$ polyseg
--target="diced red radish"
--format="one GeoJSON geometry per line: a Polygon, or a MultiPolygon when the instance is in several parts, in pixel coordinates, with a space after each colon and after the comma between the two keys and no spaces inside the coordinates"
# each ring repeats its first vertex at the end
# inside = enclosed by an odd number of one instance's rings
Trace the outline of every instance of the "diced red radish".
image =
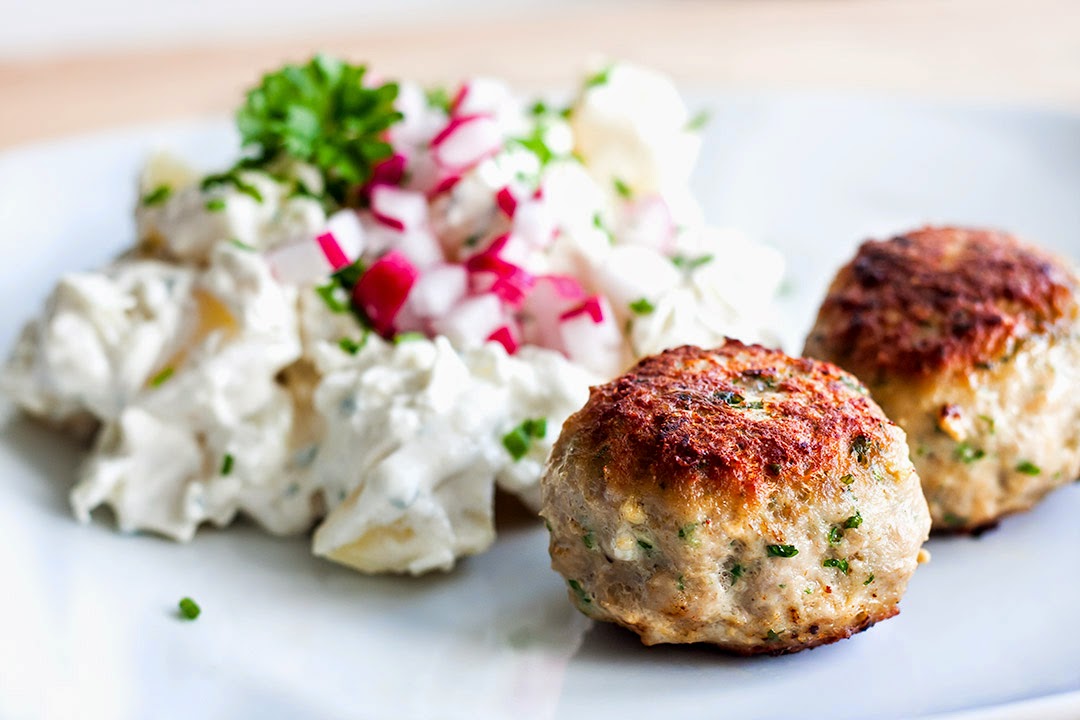
{"type": "Polygon", "coordinates": [[[586,292],[576,278],[570,276],[554,275],[546,275],[537,277],[533,287],[526,297],[521,313],[524,339],[526,343],[565,352],[559,328],[559,322],[561,315],[581,303],[586,298],[586,292]]]}
{"type": "Polygon", "coordinates": [[[362,254],[364,247],[364,230],[358,215],[354,210],[341,210],[331,215],[327,221],[326,230],[333,238],[346,260],[345,265],[354,261],[362,254]]]}
{"type": "Polygon", "coordinates": [[[467,289],[467,273],[464,266],[455,264],[443,264],[432,268],[420,275],[409,294],[406,304],[418,317],[429,319],[444,316],[460,300],[465,296],[467,289]]]}
{"type": "Polygon", "coordinates": [[[513,218],[518,205],[518,201],[509,187],[502,187],[496,195],[496,203],[500,210],[508,217],[513,218]]]}
{"type": "Polygon", "coordinates": [[[564,351],[569,359],[580,364],[605,379],[613,377],[622,370],[626,359],[625,342],[610,307],[602,296],[592,296],[560,316],[559,329],[564,351]]]}
{"type": "Polygon", "coordinates": [[[487,342],[496,342],[503,346],[507,353],[512,355],[517,351],[519,344],[510,326],[503,326],[498,329],[487,338],[487,342]]]}
{"type": "Polygon", "coordinates": [[[385,337],[393,336],[395,318],[405,302],[418,276],[417,270],[403,254],[392,250],[377,260],[363,273],[354,289],[353,300],[371,321],[376,332],[385,337]]]}
{"type": "Polygon", "coordinates": [[[458,303],[445,315],[433,321],[432,326],[435,332],[446,336],[456,347],[463,348],[480,346],[500,328],[507,324],[506,314],[499,298],[491,294],[485,294],[464,299],[458,303]]]}
{"type": "Polygon", "coordinates": [[[441,167],[450,171],[461,172],[475,165],[482,160],[498,152],[503,142],[502,134],[495,120],[490,115],[462,115],[452,119],[447,125],[431,142],[433,158],[441,167]]]}
{"type": "Polygon", "coordinates": [[[395,153],[394,155],[379,162],[372,170],[372,177],[368,184],[372,188],[379,185],[399,185],[404,178],[407,161],[406,156],[400,153],[395,153]]]}
{"type": "Polygon", "coordinates": [[[275,276],[280,282],[292,284],[304,284],[320,281],[354,261],[360,254],[363,243],[363,231],[353,211],[343,211],[332,216],[326,230],[309,240],[304,240],[277,247],[266,254],[266,260],[275,276]]]}
{"type": "Polygon", "coordinates": [[[495,240],[489,247],[467,259],[465,265],[470,274],[470,283],[474,292],[490,292],[495,294],[511,306],[518,307],[524,302],[525,297],[535,282],[535,277],[519,265],[509,260],[507,256],[512,255],[514,246],[511,236],[505,235],[495,240]]]}
{"type": "Polygon", "coordinates": [[[371,209],[373,217],[388,227],[398,230],[409,230],[421,228],[426,224],[428,212],[426,197],[421,193],[387,185],[380,185],[373,188],[371,194],[371,209]]]}
{"type": "Polygon", "coordinates": [[[416,229],[397,234],[393,247],[406,256],[418,268],[425,269],[443,262],[445,259],[443,250],[441,245],[433,233],[425,229],[416,229]]]}
{"type": "Polygon", "coordinates": [[[462,176],[457,173],[452,173],[444,176],[437,180],[430,192],[428,194],[429,197],[434,197],[452,190],[461,180],[462,176]]]}
{"type": "Polygon", "coordinates": [[[451,110],[453,115],[490,114],[495,115],[512,97],[506,85],[496,80],[488,78],[474,78],[461,86],[452,103],[451,110]]]}
{"type": "Polygon", "coordinates": [[[514,234],[522,239],[533,248],[542,249],[548,247],[553,241],[556,235],[557,225],[555,219],[547,205],[540,200],[533,199],[518,204],[513,219],[514,234]]]}
{"type": "Polygon", "coordinates": [[[671,254],[674,250],[676,226],[669,207],[661,196],[655,194],[638,199],[627,206],[619,237],[623,244],[648,247],[664,254],[671,254]]]}

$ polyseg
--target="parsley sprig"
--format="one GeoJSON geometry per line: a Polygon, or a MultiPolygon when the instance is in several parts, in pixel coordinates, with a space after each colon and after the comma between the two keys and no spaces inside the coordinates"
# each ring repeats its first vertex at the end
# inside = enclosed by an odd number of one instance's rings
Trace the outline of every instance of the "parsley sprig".
{"type": "Polygon", "coordinates": [[[243,146],[252,152],[240,165],[262,168],[282,158],[292,158],[315,165],[325,177],[328,195],[340,204],[347,204],[351,189],[370,179],[374,165],[392,154],[392,147],[383,138],[384,131],[403,117],[393,106],[398,93],[398,84],[389,83],[367,88],[362,81],[367,68],[318,54],[304,65],[289,65],[263,76],[259,85],[249,91],[236,119],[243,146]]]}

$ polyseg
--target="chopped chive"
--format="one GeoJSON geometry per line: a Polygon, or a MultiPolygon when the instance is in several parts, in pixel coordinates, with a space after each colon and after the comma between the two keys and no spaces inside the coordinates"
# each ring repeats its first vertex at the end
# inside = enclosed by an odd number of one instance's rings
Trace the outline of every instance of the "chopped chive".
{"type": "Polygon", "coordinates": [[[781,640],[781,636],[773,630],[769,629],[764,639],[770,642],[777,642],[781,640]]]}
{"type": "Polygon", "coordinates": [[[741,394],[731,391],[717,391],[713,393],[713,398],[730,406],[739,406],[743,404],[745,399],[741,394]]]}
{"type": "Polygon", "coordinates": [[[158,387],[171,378],[174,373],[174,368],[170,366],[164,368],[151,378],[150,383],[151,387],[158,387]]]}
{"type": "Polygon", "coordinates": [[[850,485],[853,483],[854,479],[853,475],[847,474],[840,478],[840,482],[845,485],[850,485]]]}
{"type": "Polygon", "coordinates": [[[639,538],[637,541],[638,546],[640,547],[648,553],[653,550],[653,545],[647,541],[639,538]]]}
{"type": "Polygon", "coordinates": [[[169,185],[163,184],[158,186],[153,190],[142,197],[141,201],[144,206],[154,206],[165,202],[172,195],[172,190],[169,185]]]}
{"type": "Polygon", "coordinates": [[[336,281],[332,281],[327,284],[315,287],[315,291],[323,300],[332,312],[337,313],[344,313],[349,311],[349,305],[347,301],[343,300],[338,296],[344,293],[339,285],[336,281]]]}
{"type": "Polygon", "coordinates": [[[231,454],[226,454],[223,459],[220,471],[221,476],[229,476],[233,470],[234,462],[234,456],[231,454]]]}
{"type": "Polygon", "coordinates": [[[833,526],[829,531],[827,535],[828,542],[833,545],[839,544],[843,537],[843,529],[838,526],[833,526]]]}
{"type": "Polygon", "coordinates": [[[855,514],[847,519],[844,524],[844,528],[849,529],[855,529],[861,526],[863,519],[857,510],[855,514]]]}
{"type": "Polygon", "coordinates": [[[789,558],[798,554],[798,550],[793,545],[775,544],[766,545],[767,556],[789,558]]]}
{"type": "Polygon", "coordinates": [[[415,331],[409,331],[395,334],[392,341],[394,345],[399,345],[403,343],[427,339],[427,337],[424,333],[415,331]]]}
{"type": "Polygon", "coordinates": [[[626,182],[617,177],[613,179],[613,185],[616,192],[619,196],[625,199],[632,199],[633,196],[633,192],[631,188],[626,182]]]}
{"type": "Polygon", "coordinates": [[[845,559],[828,558],[823,561],[823,567],[831,567],[839,570],[846,575],[849,571],[848,561],[845,559]]]}
{"type": "Polygon", "coordinates": [[[181,617],[187,620],[195,620],[201,613],[201,608],[194,600],[189,597],[184,597],[179,601],[178,606],[181,617]]]}
{"type": "Polygon", "coordinates": [[[736,583],[738,579],[742,577],[744,574],[745,569],[740,564],[736,564],[731,567],[730,574],[732,578],[732,586],[736,583]]]}
{"type": "Polygon", "coordinates": [[[547,420],[545,416],[540,418],[528,419],[523,422],[521,427],[527,435],[534,438],[541,439],[545,437],[547,432],[547,420]]]}
{"type": "Polygon", "coordinates": [[[1041,468],[1028,460],[1021,460],[1016,466],[1016,471],[1026,475],[1035,476],[1041,474],[1041,468]]]}
{"type": "Polygon", "coordinates": [[[226,205],[226,201],[222,198],[211,198],[205,202],[205,209],[210,212],[219,212],[225,209],[226,205]]]}
{"type": "Polygon", "coordinates": [[[692,545],[697,545],[698,543],[695,534],[698,523],[692,522],[680,527],[677,534],[678,534],[679,539],[692,545]]]}
{"type": "Polygon", "coordinates": [[[692,117],[687,123],[684,130],[691,132],[696,132],[702,130],[708,123],[710,119],[710,114],[708,110],[701,110],[692,117]]]}
{"type": "Polygon", "coordinates": [[[685,591],[685,587],[684,576],[680,575],[677,580],[676,587],[679,592],[685,591]]]}
{"type": "Polygon", "coordinates": [[[685,271],[690,272],[714,260],[714,256],[710,254],[706,254],[698,257],[689,257],[681,255],[676,255],[671,258],[671,262],[678,268],[685,271]]]}
{"type": "Polygon", "coordinates": [[[366,332],[359,341],[346,337],[339,339],[338,346],[345,352],[351,355],[357,355],[360,350],[364,347],[368,338],[368,334],[366,332]]]}
{"type": "Polygon", "coordinates": [[[994,435],[995,433],[995,419],[987,415],[977,415],[978,419],[985,423],[988,427],[989,434],[994,435]]]}
{"type": "Polygon", "coordinates": [[[579,601],[584,604],[591,604],[592,600],[581,585],[577,580],[570,579],[567,583],[576,596],[579,601]]]}
{"type": "Polygon", "coordinates": [[[648,315],[655,311],[655,307],[647,298],[643,297],[630,303],[629,306],[630,310],[635,314],[640,315],[648,315]]]}
{"type": "Polygon", "coordinates": [[[609,81],[609,77],[612,70],[612,66],[608,66],[586,78],[585,85],[586,89],[597,87],[605,84],[609,81]]]}
{"type": "Polygon", "coordinates": [[[871,573],[863,583],[864,586],[871,584],[874,581],[875,577],[873,573],[871,573]]]}
{"type": "Polygon", "coordinates": [[[985,452],[983,449],[974,447],[966,442],[959,442],[954,450],[954,458],[959,461],[968,464],[972,463],[985,457],[985,452]]]}
{"type": "Polygon", "coordinates": [[[235,238],[229,239],[229,243],[238,248],[242,250],[249,251],[255,251],[255,247],[240,240],[235,238]]]}
{"type": "Polygon", "coordinates": [[[587,532],[582,538],[583,543],[587,549],[591,550],[596,548],[596,543],[594,534],[591,532],[587,532]]]}
{"type": "Polygon", "coordinates": [[[850,451],[856,455],[857,461],[861,464],[866,464],[871,445],[870,439],[866,436],[861,434],[854,437],[851,442],[850,451]]]}
{"type": "Polygon", "coordinates": [[[520,427],[512,430],[502,437],[502,443],[504,447],[515,461],[520,461],[528,452],[530,442],[528,437],[520,427]]]}

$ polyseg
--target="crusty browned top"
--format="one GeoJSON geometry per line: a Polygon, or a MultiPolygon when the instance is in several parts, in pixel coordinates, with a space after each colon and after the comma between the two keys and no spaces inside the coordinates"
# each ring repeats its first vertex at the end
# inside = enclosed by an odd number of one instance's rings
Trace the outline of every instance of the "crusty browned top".
{"type": "Polygon", "coordinates": [[[1008,354],[1013,341],[1052,330],[1056,322],[1076,316],[1076,280],[1071,270],[1052,255],[1018,242],[1012,235],[988,230],[928,227],[884,241],[865,241],[852,261],[838,272],[805,347],[807,355],[831,360],[873,383],[885,372],[911,377],[923,376],[949,368],[968,368],[993,362],[1008,354]]]}
{"type": "Polygon", "coordinates": [[[780,351],[730,340],[712,351],[686,345],[642,360],[624,375],[603,386],[593,388],[587,405],[567,421],[555,451],[557,456],[572,445],[579,461],[589,462],[603,474],[605,486],[641,494],[667,490],[686,501],[765,498],[770,487],[797,482],[815,492],[818,485],[830,484],[837,493],[842,491],[841,479],[853,463],[867,464],[889,439],[887,428],[891,424],[855,378],[829,363],[789,357],[780,351]]]}

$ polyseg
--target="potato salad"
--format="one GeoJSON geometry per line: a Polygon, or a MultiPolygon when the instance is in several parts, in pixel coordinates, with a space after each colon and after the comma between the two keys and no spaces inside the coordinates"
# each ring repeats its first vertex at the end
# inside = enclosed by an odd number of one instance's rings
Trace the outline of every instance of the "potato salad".
{"type": "Polygon", "coordinates": [[[0,387],[24,411],[93,443],[70,494],[75,516],[84,522],[97,507],[110,507],[120,528],[189,541],[206,522],[222,527],[244,514],[275,535],[313,532],[313,553],[366,572],[425,573],[486,549],[494,541],[494,494],[498,488],[537,508],[539,477],[564,420],[585,403],[590,385],[610,380],[641,356],[686,343],[712,347],[727,336],[768,341],[769,309],[784,270],[779,254],[732,231],[707,225],[689,187],[705,118],[691,112],[667,77],[626,63],[595,66],[566,103],[527,99],[492,78],[474,78],[444,89],[389,81],[350,63],[320,56],[267,74],[248,94],[236,117],[243,149],[234,167],[206,175],[167,153],[150,157],[139,181],[136,245],[105,268],[62,276],[38,316],[26,325],[0,376],[0,387]]]}

